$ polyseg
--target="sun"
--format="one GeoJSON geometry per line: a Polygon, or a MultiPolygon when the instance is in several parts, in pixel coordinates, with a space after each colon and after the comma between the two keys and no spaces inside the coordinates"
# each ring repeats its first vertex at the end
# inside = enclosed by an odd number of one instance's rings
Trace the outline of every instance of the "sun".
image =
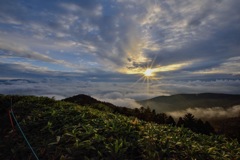
{"type": "Polygon", "coordinates": [[[143,73],[145,77],[149,77],[153,76],[153,70],[151,68],[147,68],[144,73],[143,73]]]}

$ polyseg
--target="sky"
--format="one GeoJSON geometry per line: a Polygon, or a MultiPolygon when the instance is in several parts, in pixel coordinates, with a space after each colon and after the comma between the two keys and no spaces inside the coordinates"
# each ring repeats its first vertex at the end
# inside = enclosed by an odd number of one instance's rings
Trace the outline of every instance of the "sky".
{"type": "Polygon", "coordinates": [[[58,99],[78,94],[88,94],[97,98],[121,105],[136,105],[134,101],[161,95],[168,95],[180,93],[201,93],[206,92],[240,94],[238,87],[240,83],[240,0],[204,0],[198,1],[180,0],[63,0],[0,0],[0,94],[27,94],[49,96],[53,96],[58,99]],[[143,77],[147,68],[151,68],[151,77],[143,77]]]}

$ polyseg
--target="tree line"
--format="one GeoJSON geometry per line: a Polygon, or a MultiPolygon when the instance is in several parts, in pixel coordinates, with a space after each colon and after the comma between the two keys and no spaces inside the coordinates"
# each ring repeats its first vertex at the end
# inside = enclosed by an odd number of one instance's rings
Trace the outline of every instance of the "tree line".
{"type": "Polygon", "coordinates": [[[137,117],[138,119],[150,122],[152,122],[160,124],[166,124],[179,127],[184,127],[189,129],[197,133],[200,133],[210,135],[211,133],[215,133],[214,129],[208,121],[205,122],[200,119],[195,118],[193,114],[189,113],[185,114],[183,117],[179,117],[179,119],[175,121],[173,117],[171,116],[169,116],[165,113],[155,113],[157,112],[153,109],[152,111],[149,107],[143,107],[139,108],[131,109],[124,107],[116,107],[115,109],[114,107],[114,112],[117,112],[124,115],[137,117]]]}

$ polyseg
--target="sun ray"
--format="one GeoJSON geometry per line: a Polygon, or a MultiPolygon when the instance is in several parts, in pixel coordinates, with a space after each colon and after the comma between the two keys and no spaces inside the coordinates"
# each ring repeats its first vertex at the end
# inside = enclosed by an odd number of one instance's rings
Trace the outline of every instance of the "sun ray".
{"type": "Polygon", "coordinates": [[[137,83],[143,79],[143,82],[145,77],[143,76],[141,77],[135,82],[129,87],[131,87],[135,86],[137,83]]]}

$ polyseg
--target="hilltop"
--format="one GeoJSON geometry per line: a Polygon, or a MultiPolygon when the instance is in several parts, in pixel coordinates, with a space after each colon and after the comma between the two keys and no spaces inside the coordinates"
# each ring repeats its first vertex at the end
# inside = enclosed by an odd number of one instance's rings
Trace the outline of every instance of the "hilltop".
{"type": "MultiPolygon", "coordinates": [[[[12,108],[21,127],[36,153],[39,159],[65,159],[69,160],[78,159],[141,159],[145,160],[152,159],[210,159],[239,159],[240,155],[239,151],[240,147],[239,143],[235,140],[228,139],[223,136],[211,135],[211,136],[195,133],[185,128],[178,127],[174,127],[170,125],[161,125],[140,120],[135,117],[128,117],[108,111],[103,105],[100,111],[96,103],[94,106],[88,105],[84,106],[64,101],[58,101],[45,97],[23,96],[10,96],[0,95],[1,111],[7,111],[11,105],[10,101],[12,100],[12,108]]],[[[0,119],[3,124],[0,129],[0,133],[5,138],[0,143],[0,159],[34,159],[33,156],[21,135],[15,124],[15,131],[12,130],[7,114],[0,113],[3,115],[0,119]]]]}
{"type": "Polygon", "coordinates": [[[80,95],[77,95],[63,99],[63,101],[71,102],[74,103],[85,106],[86,105],[90,105],[88,106],[95,105],[103,105],[107,106],[111,108],[118,107],[112,104],[107,102],[103,102],[91,97],[91,96],[83,94],[78,94],[80,95]]]}

